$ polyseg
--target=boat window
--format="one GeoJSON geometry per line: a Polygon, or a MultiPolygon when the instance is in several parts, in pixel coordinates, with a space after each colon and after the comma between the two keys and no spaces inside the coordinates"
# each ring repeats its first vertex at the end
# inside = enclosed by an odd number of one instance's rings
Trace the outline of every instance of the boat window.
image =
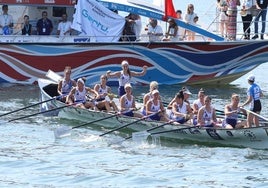
{"type": "Polygon", "coordinates": [[[66,7],[53,7],[53,17],[61,17],[63,13],[66,13],[66,7]]]}

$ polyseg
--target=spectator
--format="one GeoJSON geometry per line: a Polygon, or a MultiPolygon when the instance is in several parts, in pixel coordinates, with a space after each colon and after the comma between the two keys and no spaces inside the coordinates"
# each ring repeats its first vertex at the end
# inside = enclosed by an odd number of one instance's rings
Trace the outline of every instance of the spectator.
{"type": "Polygon", "coordinates": [[[228,20],[227,35],[228,35],[227,37],[228,39],[233,41],[236,40],[237,26],[237,6],[240,6],[240,0],[227,0],[228,10],[227,8],[228,20]]]}
{"type": "Polygon", "coordinates": [[[253,17],[252,17],[250,9],[253,5],[253,1],[251,0],[243,0],[242,3],[242,11],[246,11],[246,14],[242,16],[243,29],[244,33],[244,39],[246,40],[250,40],[250,34],[251,30],[250,27],[252,20],[253,17]]]}
{"type": "MultiPolygon", "coordinates": [[[[194,11],[194,6],[193,4],[189,4],[187,8],[187,12],[185,16],[185,19],[186,23],[191,24],[193,25],[194,23],[194,19],[197,15],[194,11]]],[[[186,36],[189,38],[186,38],[190,41],[193,41],[194,39],[194,37],[195,33],[189,30],[186,31],[186,36]]]]}
{"type": "Polygon", "coordinates": [[[217,9],[219,10],[220,14],[219,13],[220,23],[220,28],[221,36],[223,37],[227,37],[227,33],[228,21],[227,9],[228,9],[227,1],[225,0],[217,0],[217,9]]]}
{"type": "Polygon", "coordinates": [[[8,5],[3,5],[2,8],[3,13],[4,14],[0,15],[0,30],[1,28],[0,34],[7,35],[11,35],[13,31],[12,29],[14,24],[13,23],[13,18],[12,16],[8,14],[8,5]]]}
{"type": "Polygon", "coordinates": [[[42,18],[37,21],[37,34],[40,35],[50,35],[53,29],[53,25],[50,19],[47,18],[47,13],[48,12],[44,11],[42,13],[42,18]]]}
{"type": "Polygon", "coordinates": [[[148,27],[148,31],[147,35],[149,36],[149,40],[150,42],[161,41],[161,40],[163,36],[163,31],[161,26],[159,25],[158,24],[156,19],[150,19],[150,22],[148,27]]]}
{"type": "MultiPolygon", "coordinates": [[[[185,36],[185,32],[186,32],[185,28],[181,27],[178,26],[178,34],[179,40],[182,40],[180,41],[184,40],[185,36]]],[[[181,10],[177,10],[176,12],[177,18],[178,20],[183,21],[182,12],[181,10]]]]}
{"type": "Polygon", "coordinates": [[[255,35],[251,38],[253,39],[257,39],[259,37],[258,34],[258,26],[259,18],[261,17],[262,28],[260,37],[263,41],[264,37],[265,30],[266,24],[266,20],[267,10],[268,0],[256,0],[256,5],[257,9],[261,10],[260,11],[258,15],[256,16],[254,24],[254,29],[255,35]]]}
{"type": "Polygon", "coordinates": [[[24,35],[28,36],[32,34],[32,26],[29,22],[29,17],[30,16],[26,15],[24,17],[24,22],[22,28],[22,35],[24,35]]]}
{"type": "Polygon", "coordinates": [[[179,40],[178,33],[178,27],[174,19],[170,18],[168,20],[169,25],[168,30],[165,35],[165,39],[164,37],[163,41],[177,41],[179,40]]]}
{"type": "Polygon", "coordinates": [[[71,22],[67,20],[67,14],[65,13],[62,14],[62,19],[58,26],[57,33],[58,36],[66,36],[71,35],[71,30],[72,32],[71,25],[72,23],[71,22]]]}

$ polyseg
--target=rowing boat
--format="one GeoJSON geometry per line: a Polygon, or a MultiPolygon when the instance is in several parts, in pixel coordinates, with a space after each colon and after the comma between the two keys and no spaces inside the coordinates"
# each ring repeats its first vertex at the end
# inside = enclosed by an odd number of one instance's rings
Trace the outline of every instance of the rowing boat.
{"type": "MultiPolygon", "coordinates": [[[[150,131],[150,135],[159,135],[162,140],[169,140],[175,143],[194,143],[198,144],[222,146],[241,147],[246,147],[260,149],[268,149],[268,126],[263,126],[248,128],[237,129],[209,128],[202,128],[189,125],[174,125],[169,123],[147,120],[142,120],[128,127],[131,132],[144,131],[165,124],[165,126],[150,131]]],[[[57,115],[62,118],[71,119],[75,119],[84,122],[89,122],[103,118],[103,121],[96,121],[95,125],[107,129],[112,129],[137,121],[137,119],[135,118],[123,116],[113,116],[112,118],[108,118],[112,114],[101,111],[96,111],[78,108],[71,106],[66,108],[58,110],[56,114],[57,115]]],[[[42,103],[42,110],[48,110],[63,105],[59,100],[48,100],[57,95],[57,83],[53,81],[45,79],[37,79],[41,94],[41,100],[49,102],[42,103]]]]}

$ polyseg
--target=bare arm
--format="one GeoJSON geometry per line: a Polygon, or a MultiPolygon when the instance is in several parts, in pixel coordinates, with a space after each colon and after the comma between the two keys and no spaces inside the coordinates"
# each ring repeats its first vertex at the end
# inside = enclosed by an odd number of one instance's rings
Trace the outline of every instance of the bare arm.
{"type": "Polygon", "coordinates": [[[147,66],[143,66],[143,71],[139,72],[131,71],[130,74],[131,72],[131,76],[144,76],[146,74],[148,66],[147,68],[147,66]]]}
{"type": "Polygon", "coordinates": [[[110,70],[106,72],[106,76],[109,78],[118,77],[120,77],[121,73],[120,71],[113,72],[113,74],[110,70]]]}
{"type": "Polygon", "coordinates": [[[62,90],[62,80],[61,80],[58,85],[57,91],[59,95],[62,95],[61,88],[62,90]]]}

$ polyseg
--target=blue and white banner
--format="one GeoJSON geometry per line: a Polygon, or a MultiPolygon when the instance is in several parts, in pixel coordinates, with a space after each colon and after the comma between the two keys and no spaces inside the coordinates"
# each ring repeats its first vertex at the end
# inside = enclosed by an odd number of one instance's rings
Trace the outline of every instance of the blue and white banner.
{"type": "Polygon", "coordinates": [[[74,19],[72,24],[72,28],[80,32],[82,36],[89,36],[91,42],[117,42],[121,36],[125,22],[125,18],[113,12],[106,8],[100,3],[95,0],[79,0],[76,6],[76,11],[74,15],[74,19]]]}

